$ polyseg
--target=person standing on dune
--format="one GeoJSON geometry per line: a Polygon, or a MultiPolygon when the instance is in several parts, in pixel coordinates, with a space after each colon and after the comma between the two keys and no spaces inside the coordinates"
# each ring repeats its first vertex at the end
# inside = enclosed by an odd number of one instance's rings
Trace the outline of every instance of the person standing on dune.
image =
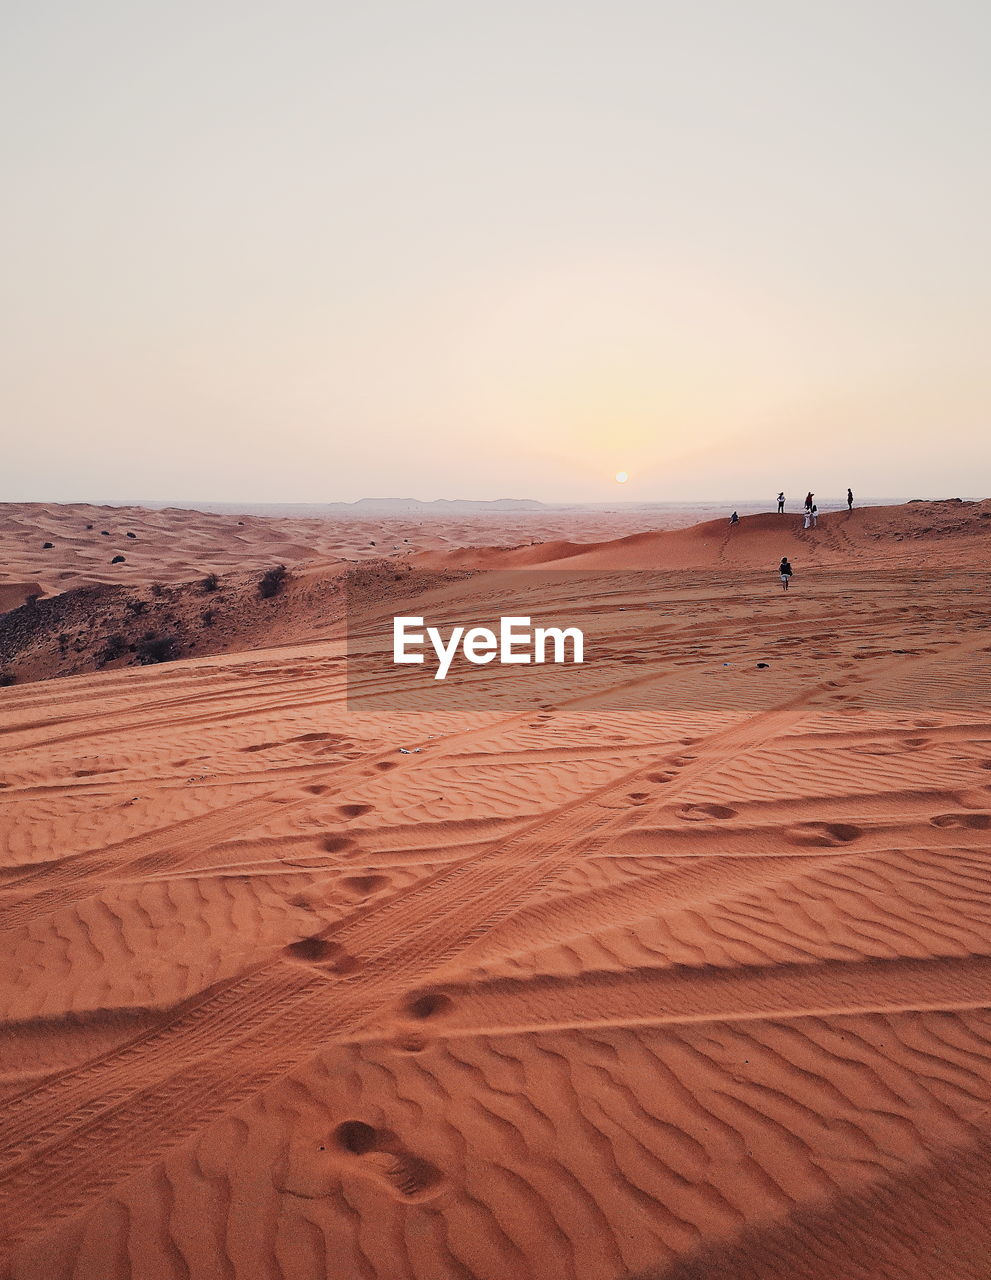
{"type": "Polygon", "coordinates": [[[780,514],[784,513],[785,503],[785,495],[783,491],[778,493],[777,502],[777,513],[780,514]]]}
{"type": "Polygon", "coordinates": [[[814,495],[813,491],[808,491],[805,501],[804,507],[807,512],[811,511],[814,495]]]}
{"type": "Polygon", "coordinates": [[[790,579],[793,573],[793,569],[787,557],[783,557],[779,566],[779,572],[782,588],[787,591],[789,589],[790,579]]]}
{"type": "Polygon", "coordinates": [[[848,510],[852,510],[854,498],[853,492],[851,488],[848,488],[847,494],[848,510]]]}

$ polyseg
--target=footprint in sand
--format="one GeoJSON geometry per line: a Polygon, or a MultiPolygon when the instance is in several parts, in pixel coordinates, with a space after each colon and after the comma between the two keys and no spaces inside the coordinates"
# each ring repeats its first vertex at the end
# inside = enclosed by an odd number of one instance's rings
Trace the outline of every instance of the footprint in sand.
{"type": "Polygon", "coordinates": [[[452,1009],[454,1003],[450,996],[441,991],[425,991],[408,999],[405,1005],[405,1011],[409,1017],[419,1020],[425,1020],[440,1016],[452,1009]]]}
{"type": "Polygon", "coordinates": [[[289,905],[304,910],[311,912],[316,912],[318,904],[314,897],[306,893],[300,893],[294,895],[288,899],[289,905]]]}
{"type": "Polygon", "coordinates": [[[351,803],[338,806],[338,811],[344,818],[351,819],[359,817],[371,811],[374,806],[368,803],[351,803]]]}
{"type": "Polygon", "coordinates": [[[341,834],[328,834],[322,839],[321,844],[322,849],[326,852],[331,853],[343,852],[354,847],[355,843],[351,837],[341,834]]]}
{"type": "Polygon", "coordinates": [[[443,1180],[440,1170],[430,1162],[410,1152],[391,1130],[376,1128],[362,1121],[350,1120],[339,1125],[334,1133],[334,1142],[339,1151],[360,1159],[363,1165],[363,1172],[383,1178],[392,1191],[407,1200],[421,1199],[437,1191],[443,1180]]]}
{"type": "Polygon", "coordinates": [[[708,819],[725,820],[737,816],[737,810],[725,805],[706,803],[684,805],[678,809],[677,816],[681,819],[687,821],[704,821],[708,819]]]}
{"type": "Polygon", "coordinates": [[[366,898],[388,887],[391,883],[390,877],[384,874],[368,872],[364,874],[356,874],[343,877],[340,882],[343,889],[352,896],[358,898],[366,898]]]}
{"type": "Polygon", "coordinates": [[[970,813],[952,813],[935,816],[930,819],[931,825],[940,828],[957,828],[975,830],[986,830],[991,829],[991,814],[978,812],[970,813]]]}
{"type": "Polygon", "coordinates": [[[359,966],[358,961],[337,943],[319,936],[311,936],[289,944],[285,949],[285,953],[288,958],[303,964],[314,966],[331,973],[345,975],[355,972],[359,966]]]}
{"type": "Polygon", "coordinates": [[[653,772],[645,775],[646,781],[657,784],[663,784],[672,781],[675,775],[671,773],[653,772]]]}
{"type": "Polygon", "coordinates": [[[276,1170],[274,1181],[278,1190],[285,1194],[311,1199],[338,1194],[341,1176],[359,1175],[377,1180],[392,1196],[407,1202],[422,1202],[439,1194],[446,1181],[437,1165],[409,1150],[395,1132],[352,1118],[339,1124],[327,1138],[317,1144],[298,1145],[290,1151],[281,1167],[276,1170]]]}
{"type": "Polygon", "coordinates": [[[403,1053],[417,1054],[423,1052],[427,1048],[428,1042],[426,1037],[414,1034],[401,1034],[396,1042],[396,1048],[403,1053]]]}
{"type": "Polygon", "coordinates": [[[790,844],[814,847],[834,847],[850,843],[862,836],[863,831],[855,825],[847,823],[813,821],[793,825],[784,831],[784,837],[790,844]]]}

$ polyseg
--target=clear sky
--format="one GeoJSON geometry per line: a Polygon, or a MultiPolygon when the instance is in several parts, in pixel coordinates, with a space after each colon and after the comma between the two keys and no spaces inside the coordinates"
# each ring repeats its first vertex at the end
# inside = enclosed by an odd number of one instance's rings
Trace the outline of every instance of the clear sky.
{"type": "Polygon", "coordinates": [[[44,500],[154,498],[316,502],[385,495],[601,501],[841,492],[849,482],[863,496],[982,496],[991,491],[991,251],[991,9],[986,0],[451,0],[279,1],[36,0],[4,7],[0,45],[4,271],[0,395],[4,444],[0,499],[44,500]]]}

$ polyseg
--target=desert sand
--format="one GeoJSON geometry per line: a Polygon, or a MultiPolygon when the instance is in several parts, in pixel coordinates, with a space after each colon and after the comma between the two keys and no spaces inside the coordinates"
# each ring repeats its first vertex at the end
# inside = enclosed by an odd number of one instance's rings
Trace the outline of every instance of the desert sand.
{"type": "Polygon", "coordinates": [[[166,602],[181,623],[201,608],[197,576],[216,571],[230,616],[215,651],[143,667],[124,654],[77,674],[105,642],[86,640],[64,664],[39,625],[7,658],[17,682],[0,691],[0,912],[3,1018],[0,1046],[0,1274],[13,1280],[610,1280],[985,1277],[991,1273],[991,642],[988,561],[991,503],[945,502],[831,513],[806,533],[797,517],[753,516],[677,530],[523,527],[388,529],[388,546],[368,528],[131,510],[115,519],[129,580],[92,552],[91,508],[5,509],[6,585],[37,583],[51,600],[68,586],[166,602]],[[576,667],[539,708],[421,712],[348,708],[337,578],[355,560],[384,593],[404,564],[465,574],[474,567],[574,570],[574,599],[586,605],[602,570],[654,569],[649,599],[601,599],[600,632],[624,676],[607,692],[576,667]],[[286,589],[259,603],[256,578],[276,560],[290,566],[286,589]],[[797,571],[787,595],[773,571],[784,553],[797,571]]]}
{"type": "Polygon", "coordinates": [[[152,509],[84,504],[0,503],[0,609],[12,609],[30,594],[45,595],[97,584],[183,583],[206,574],[267,568],[276,563],[318,562],[335,565],[410,551],[437,551],[486,544],[505,546],[570,538],[587,542],[696,521],[690,509],[659,522],[656,515],[642,511],[600,513],[549,509],[530,513],[463,514],[439,518],[384,513],[322,519],[289,515],[270,517],[175,508],[152,509]]]}

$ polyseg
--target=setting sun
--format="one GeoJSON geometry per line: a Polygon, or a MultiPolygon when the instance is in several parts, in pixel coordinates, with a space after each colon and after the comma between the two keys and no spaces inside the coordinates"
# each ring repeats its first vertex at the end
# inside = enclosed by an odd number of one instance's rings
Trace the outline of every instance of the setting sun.
{"type": "Polygon", "coordinates": [[[629,478],[628,473],[624,471],[618,471],[615,476],[615,482],[622,484],[627,482],[629,478]]]}

